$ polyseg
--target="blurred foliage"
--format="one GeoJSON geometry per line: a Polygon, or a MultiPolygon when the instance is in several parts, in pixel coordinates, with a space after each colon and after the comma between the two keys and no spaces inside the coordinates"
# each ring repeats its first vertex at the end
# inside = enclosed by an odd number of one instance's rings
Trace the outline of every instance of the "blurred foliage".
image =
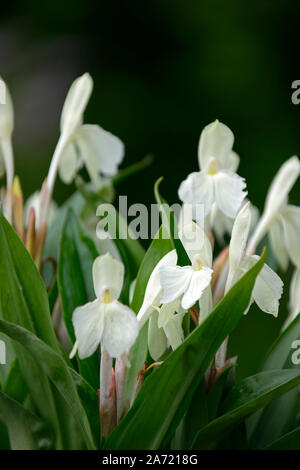
{"type": "MultiPolygon", "coordinates": [[[[262,210],[266,190],[273,176],[282,162],[293,154],[300,154],[299,126],[300,122],[300,108],[291,103],[291,82],[300,78],[297,44],[300,3],[294,0],[247,2],[214,0],[207,2],[196,0],[151,0],[146,2],[113,0],[109,2],[101,0],[39,2],[35,0],[19,1],[3,4],[0,25],[0,73],[9,84],[14,99],[16,115],[15,144],[17,172],[21,175],[25,194],[29,195],[40,185],[46,173],[58,134],[59,116],[66,91],[74,77],[88,70],[95,80],[94,92],[86,113],[85,122],[99,124],[122,138],[126,146],[125,165],[135,162],[150,152],[155,155],[155,163],[138,177],[137,183],[125,182],[120,185],[120,193],[129,195],[129,202],[154,203],[153,184],[159,176],[165,176],[163,192],[169,202],[176,201],[178,184],[188,173],[197,169],[197,144],[202,127],[218,117],[236,133],[235,149],[241,156],[240,174],[247,177],[249,197],[262,210]]],[[[278,333],[285,316],[285,301],[278,321],[252,309],[249,315],[242,319],[231,344],[232,352],[240,351],[241,375],[254,370],[263,352],[278,333]],[[253,336],[253,351],[243,350],[243,339],[247,335],[253,336]]],[[[58,183],[54,195],[61,202],[73,189],[58,183]]],[[[299,183],[291,195],[292,202],[299,203],[300,190],[299,183]]]]}

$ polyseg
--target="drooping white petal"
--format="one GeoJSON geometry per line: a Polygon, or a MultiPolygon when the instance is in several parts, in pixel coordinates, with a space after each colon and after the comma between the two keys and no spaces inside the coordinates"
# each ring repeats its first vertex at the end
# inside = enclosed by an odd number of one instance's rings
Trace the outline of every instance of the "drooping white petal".
{"type": "Polygon", "coordinates": [[[7,86],[4,81],[0,77],[0,138],[6,138],[10,137],[13,130],[14,124],[14,114],[12,102],[10,94],[7,86]]]}
{"type": "Polygon", "coordinates": [[[79,129],[80,137],[89,143],[90,150],[94,155],[97,165],[99,171],[108,176],[113,176],[118,172],[118,168],[124,157],[124,144],[118,137],[105,130],[98,125],[84,125],[79,129]]]}
{"type": "Polygon", "coordinates": [[[72,318],[77,344],[79,357],[82,359],[86,358],[93,354],[99,345],[102,335],[104,327],[104,314],[103,307],[100,301],[97,299],[94,301],[86,304],[86,305],[76,308],[73,313],[72,318]]]}
{"type": "Polygon", "coordinates": [[[100,173],[97,160],[92,143],[88,137],[83,131],[83,126],[81,126],[75,135],[76,137],[76,144],[78,148],[81,160],[85,166],[89,175],[91,180],[98,189],[101,185],[100,173]]]}
{"type": "Polygon", "coordinates": [[[250,202],[246,203],[239,212],[235,220],[232,231],[230,244],[229,251],[229,272],[228,276],[225,290],[226,292],[232,287],[233,283],[234,275],[240,266],[242,260],[244,256],[249,233],[251,222],[251,215],[250,202]]]}
{"type": "Polygon", "coordinates": [[[228,168],[228,157],[231,152],[234,140],[233,132],[225,125],[217,120],[206,126],[203,130],[200,137],[198,151],[199,164],[201,169],[206,169],[209,161],[212,157],[216,159],[221,169],[222,168],[228,168]]]}
{"type": "Polygon", "coordinates": [[[64,149],[62,154],[60,158],[58,170],[59,170],[59,175],[61,179],[64,183],[69,184],[73,181],[77,171],[78,167],[78,160],[75,147],[73,141],[71,140],[64,149]]]}
{"type": "Polygon", "coordinates": [[[164,331],[167,338],[168,342],[173,350],[180,346],[184,339],[184,334],[182,326],[182,322],[184,314],[180,313],[182,314],[179,314],[173,315],[164,327],[164,331]]]}
{"type": "Polygon", "coordinates": [[[113,257],[109,252],[104,255],[100,256],[95,259],[93,266],[93,280],[95,293],[98,299],[103,299],[104,291],[108,289],[109,291],[110,299],[114,300],[119,298],[122,289],[124,278],[124,267],[123,263],[113,257]]]}
{"type": "Polygon", "coordinates": [[[104,303],[102,304],[105,310],[105,324],[102,339],[102,344],[112,358],[120,357],[131,348],[137,337],[138,333],[138,325],[135,313],[128,307],[115,300],[115,301],[108,303],[104,303]]]}
{"type": "Polygon", "coordinates": [[[198,271],[193,271],[187,290],[184,293],[181,303],[182,307],[186,310],[190,308],[195,304],[197,300],[199,300],[203,292],[209,285],[211,280],[212,272],[211,268],[204,267],[198,271]]]}
{"type": "Polygon", "coordinates": [[[180,297],[187,289],[191,280],[194,270],[191,266],[187,266],[183,267],[179,266],[169,266],[160,268],[160,280],[163,291],[161,302],[164,303],[169,303],[180,297]]]}
{"type": "Polygon", "coordinates": [[[150,317],[148,331],[148,345],[150,354],[152,358],[156,361],[160,358],[167,348],[167,339],[163,328],[158,326],[158,313],[155,309],[150,317]]]}
{"type": "Polygon", "coordinates": [[[160,280],[160,269],[165,266],[175,266],[177,262],[177,255],[176,250],[172,250],[165,255],[156,265],[149,278],[145,292],[143,303],[141,307],[137,316],[139,322],[140,328],[146,322],[155,307],[159,306],[161,302],[162,288],[160,280]]]}
{"type": "Polygon", "coordinates": [[[288,266],[289,260],[289,256],[285,244],[284,239],[283,226],[279,219],[273,222],[270,227],[269,232],[270,241],[272,249],[274,255],[278,261],[281,269],[286,270],[288,266]]]}
{"type": "Polygon", "coordinates": [[[199,172],[194,172],[189,175],[181,184],[179,188],[178,193],[180,199],[183,203],[190,204],[193,206],[203,204],[204,206],[204,215],[206,215],[210,212],[212,205],[214,201],[214,183],[213,179],[215,175],[211,175],[204,171],[199,172]]]}
{"type": "Polygon", "coordinates": [[[247,194],[244,190],[246,188],[246,184],[244,179],[236,174],[228,171],[219,171],[213,176],[215,191],[215,197],[216,203],[220,210],[227,216],[233,218],[236,216],[237,212],[240,208],[243,201],[247,194]]]}
{"type": "Polygon", "coordinates": [[[228,155],[223,164],[223,168],[231,171],[235,173],[236,173],[239,166],[240,161],[240,157],[239,156],[236,152],[232,151],[228,154],[228,155]]]}
{"type": "Polygon", "coordinates": [[[277,173],[273,180],[268,192],[265,205],[265,212],[268,216],[270,218],[275,215],[285,202],[290,191],[298,177],[300,173],[300,163],[298,157],[293,156],[283,164],[277,173]]]}
{"type": "Polygon", "coordinates": [[[61,132],[70,135],[82,124],[83,114],[91,94],[93,86],[93,82],[92,79],[88,73],[86,73],[74,80],[69,90],[63,107],[61,118],[61,132]]]}
{"type": "Polygon", "coordinates": [[[230,234],[232,230],[234,219],[226,216],[218,207],[214,202],[211,213],[209,217],[209,223],[208,221],[209,226],[213,229],[214,233],[215,234],[219,244],[222,245],[224,244],[224,238],[225,234],[230,234]]]}
{"type": "MultiPolygon", "coordinates": [[[[267,313],[269,313],[276,317],[278,315],[279,305],[279,299],[281,298],[283,289],[283,283],[280,278],[268,265],[264,264],[264,265],[256,279],[254,287],[252,294],[253,299],[261,310],[267,313]]],[[[244,268],[247,266],[249,270],[256,262],[260,258],[255,255],[251,257],[245,257],[244,262],[244,268]]]]}
{"type": "Polygon", "coordinates": [[[282,215],[281,219],[283,224],[284,237],[285,241],[286,249],[293,264],[300,268],[300,207],[288,205],[281,214],[282,215]]]}
{"type": "Polygon", "coordinates": [[[209,285],[203,292],[199,300],[200,315],[199,316],[199,323],[205,319],[211,312],[213,308],[213,304],[211,287],[209,285]]]}
{"type": "Polygon", "coordinates": [[[161,308],[158,308],[158,314],[159,312],[158,319],[158,327],[160,328],[164,327],[173,316],[176,313],[183,313],[183,308],[182,310],[180,299],[176,299],[175,301],[165,304],[163,304],[161,308]]]}

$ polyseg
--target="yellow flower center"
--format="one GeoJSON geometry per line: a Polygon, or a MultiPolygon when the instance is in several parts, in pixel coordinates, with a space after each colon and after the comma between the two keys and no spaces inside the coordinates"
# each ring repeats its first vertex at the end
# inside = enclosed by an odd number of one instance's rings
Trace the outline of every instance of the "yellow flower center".
{"type": "Polygon", "coordinates": [[[215,175],[217,173],[218,169],[217,161],[213,158],[212,158],[210,162],[207,170],[207,174],[211,175],[215,175]]]}
{"type": "Polygon", "coordinates": [[[104,291],[103,298],[103,302],[106,303],[110,303],[111,301],[110,293],[109,289],[105,289],[104,291]]]}
{"type": "Polygon", "coordinates": [[[195,261],[196,269],[197,270],[199,271],[202,270],[203,266],[202,261],[201,263],[200,259],[197,258],[195,261]]]}

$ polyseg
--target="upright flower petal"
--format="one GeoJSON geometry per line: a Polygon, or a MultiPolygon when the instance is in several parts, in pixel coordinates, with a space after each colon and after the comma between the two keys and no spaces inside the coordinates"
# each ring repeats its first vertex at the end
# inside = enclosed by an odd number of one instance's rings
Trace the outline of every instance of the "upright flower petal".
{"type": "Polygon", "coordinates": [[[156,265],[149,278],[146,289],[142,306],[141,307],[137,316],[139,322],[140,328],[146,322],[153,311],[154,308],[159,306],[161,302],[162,290],[162,286],[160,280],[160,269],[165,266],[175,266],[177,262],[177,255],[176,250],[172,250],[163,257],[156,265]]]}
{"type": "Polygon", "coordinates": [[[201,296],[204,291],[209,285],[211,280],[212,272],[211,268],[203,267],[201,270],[193,272],[187,289],[184,293],[181,303],[182,307],[186,310],[192,307],[201,296]]]}
{"type": "Polygon", "coordinates": [[[86,73],[76,79],[71,86],[67,95],[63,108],[61,118],[61,132],[68,134],[70,137],[76,129],[82,124],[83,114],[91,94],[93,86],[93,82],[92,79],[88,73],[86,73]]]}
{"type": "Polygon", "coordinates": [[[281,219],[283,224],[284,235],[287,252],[289,253],[289,256],[294,265],[300,268],[300,207],[289,205],[282,211],[282,215],[281,219]]]}
{"type": "Polygon", "coordinates": [[[300,163],[298,157],[293,156],[282,165],[275,177],[269,189],[266,200],[265,207],[265,212],[269,218],[274,216],[286,201],[288,195],[290,191],[298,177],[300,173],[300,163]]]}
{"type": "Polygon", "coordinates": [[[100,256],[95,259],[93,266],[93,276],[94,288],[96,296],[102,300],[105,290],[109,290],[110,301],[118,299],[120,295],[122,289],[124,278],[124,265],[119,261],[112,257],[111,253],[107,253],[104,255],[100,256]]]}
{"type": "Polygon", "coordinates": [[[198,254],[203,262],[206,266],[211,266],[212,262],[212,249],[211,244],[206,235],[204,230],[195,222],[192,219],[190,222],[183,226],[179,228],[179,236],[182,243],[192,263],[196,254],[198,254]]]}
{"type": "Polygon", "coordinates": [[[217,120],[206,126],[203,130],[200,137],[198,151],[199,164],[201,169],[206,169],[211,156],[216,159],[221,168],[228,168],[228,157],[231,152],[234,140],[233,132],[225,125],[217,120]]]}
{"type": "Polygon", "coordinates": [[[194,172],[189,175],[181,184],[178,191],[178,194],[181,201],[186,204],[190,204],[194,206],[197,204],[204,204],[204,214],[206,215],[210,212],[212,205],[214,201],[214,184],[213,177],[215,176],[209,175],[205,170],[200,172],[194,172]]]}
{"type": "Polygon", "coordinates": [[[270,241],[274,256],[275,256],[279,263],[281,269],[286,270],[288,266],[289,260],[289,256],[285,244],[284,240],[283,225],[279,219],[274,221],[270,227],[269,233],[270,241]]]}
{"type": "Polygon", "coordinates": [[[86,304],[86,305],[76,308],[73,313],[72,320],[74,328],[79,357],[82,359],[86,358],[93,354],[99,345],[102,335],[104,327],[104,317],[103,304],[97,299],[94,301],[86,304]]]}
{"type": "Polygon", "coordinates": [[[235,217],[243,201],[247,194],[247,191],[244,191],[246,184],[244,179],[236,174],[228,171],[220,171],[213,175],[214,182],[216,203],[220,210],[227,216],[231,218],[235,217]]]}
{"type": "Polygon", "coordinates": [[[228,276],[225,290],[226,292],[231,288],[234,283],[236,279],[235,279],[244,256],[250,228],[251,222],[251,215],[250,202],[246,203],[239,212],[235,220],[232,231],[230,244],[229,251],[229,272],[228,276]]]}
{"type": "Polygon", "coordinates": [[[115,300],[115,301],[108,303],[104,303],[102,304],[105,311],[105,325],[102,338],[102,344],[112,358],[120,357],[131,348],[137,337],[138,333],[138,328],[137,319],[135,313],[128,307],[115,300]]]}

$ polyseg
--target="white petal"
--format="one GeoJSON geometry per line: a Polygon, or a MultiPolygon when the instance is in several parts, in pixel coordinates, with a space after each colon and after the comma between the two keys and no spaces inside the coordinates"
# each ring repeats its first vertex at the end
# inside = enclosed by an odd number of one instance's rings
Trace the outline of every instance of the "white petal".
{"type": "Polygon", "coordinates": [[[216,203],[220,210],[227,216],[231,218],[235,217],[243,201],[247,194],[244,190],[246,187],[245,179],[236,174],[228,171],[220,171],[213,175],[215,189],[215,193],[216,203]]]}
{"type": "Polygon", "coordinates": [[[184,333],[182,327],[183,314],[177,314],[172,316],[172,317],[167,323],[164,327],[164,331],[170,345],[173,350],[180,346],[184,339],[184,333]]]}
{"type": "Polygon", "coordinates": [[[76,174],[78,166],[76,161],[78,160],[75,147],[73,140],[71,140],[67,145],[64,150],[60,158],[59,167],[59,175],[63,182],[69,185],[73,180],[76,174]]]}
{"type": "Polygon", "coordinates": [[[70,135],[82,124],[83,114],[91,94],[93,86],[93,82],[92,79],[88,73],[85,73],[74,81],[69,90],[63,107],[61,118],[61,131],[70,135]]]}
{"type": "Polygon", "coordinates": [[[293,264],[300,268],[300,207],[289,205],[282,213],[282,217],[281,219],[283,223],[284,234],[286,249],[293,264]]]}
{"type": "Polygon", "coordinates": [[[163,291],[163,294],[161,300],[162,303],[168,303],[173,301],[181,296],[187,289],[189,285],[191,279],[194,272],[192,266],[186,266],[184,267],[177,266],[173,267],[162,267],[160,270],[160,280],[163,291]]]}
{"type": "Polygon", "coordinates": [[[162,286],[160,280],[160,269],[165,266],[175,266],[177,262],[177,255],[176,250],[172,250],[165,255],[156,265],[149,278],[145,292],[143,303],[141,307],[137,316],[139,323],[140,327],[146,322],[154,307],[160,306],[161,300],[162,290],[162,286]]]}
{"type": "Polygon", "coordinates": [[[205,319],[211,312],[213,308],[212,293],[211,288],[209,285],[203,292],[199,300],[200,315],[199,316],[199,323],[205,319]]]}
{"type": "MultiPolygon", "coordinates": [[[[252,295],[256,303],[261,310],[267,313],[269,313],[276,317],[278,315],[279,305],[279,299],[281,298],[283,289],[283,283],[279,276],[267,265],[265,263],[256,279],[252,295]]],[[[253,265],[259,258],[258,256],[252,256],[250,261],[246,256],[245,263],[249,262],[249,267],[253,265]]]]}
{"type": "Polygon", "coordinates": [[[152,358],[156,361],[160,358],[167,348],[167,339],[163,329],[158,326],[158,312],[154,310],[154,311],[150,317],[148,331],[148,345],[150,354],[152,358]]]}
{"type": "Polygon", "coordinates": [[[233,285],[234,274],[238,269],[244,256],[249,233],[251,222],[251,215],[250,202],[246,203],[239,212],[235,220],[232,231],[230,244],[229,251],[229,272],[225,289],[226,293],[233,285]]]}
{"type": "Polygon", "coordinates": [[[195,205],[204,204],[204,214],[206,215],[210,212],[212,205],[214,201],[214,184],[213,180],[214,176],[207,174],[205,170],[200,172],[194,172],[189,175],[186,180],[183,181],[180,186],[178,192],[179,197],[181,201],[187,204],[191,204],[196,213],[195,205]]]}
{"type": "Polygon", "coordinates": [[[300,311],[300,270],[298,267],[296,270],[295,268],[292,278],[290,288],[290,293],[289,306],[291,314],[290,315],[287,322],[288,324],[292,321],[299,315],[300,311]]]}
{"type": "Polygon", "coordinates": [[[204,290],[209,286],[211,279],[212,274],[212,270],[205,267],[200,270],[193,272],[191,278],[189,285],[183,296],[181,304],[183,308],[187,310],[195,304],[197,300],[199,300],[204,290]]]}
{"type": "Polygon", "coordinates": [[[231,151],[226,159],[225,159],[223,168],[231,171],[235,173],[236,173],[239,166],[240,161],[240,157],[239,156],[236,152],[232,151],[231,151]]]}
{"type": "Polygon", "coordinates": [[[176,312],[181,313],[182,311],[180,299],[176,299],[175,301],[165,304],[163,304],[161,308],[158,308],[159,315],[158,316],[158,327],[160,328],[164,327],[173,316],[176,312]]]}
{"type": "Polygon", "coordinates": [[[233,132],[225,125],[217,120],[212,123],[206,126],[203,130],[200,137],[198,151],[199,164],[201,169],[206,169],[210,158],[215,158],[218,162],[221,168],[227,168],[228,163],[227,160],[231,152],[234,140],[233,132]]]}
{"type": "Polygon", "coordinates": [[[14,124],[14,114],[12,102],[10,94],[7,86],[0,77],[0,138],[5,138],[10,137],[13,130],[14,124]]]}
{"type": "Polygon", "coordinates": [[[212,249],[211,244],[203,229],[195,222],[191,221],[191,222],[183,227],[179,232],[179,237],[191,261],[192,262],[196,254],[200,254],[199,255],[202,261],[206,266],[211,266],[212,262],[212,249]]]}
{"type": "Polygon", "coordinates": [[[86,304],[86,305],[76,308],[73,314],[72,318],[78,349],[79,358],[83,359],[93,354],[99,345],[102,336],[104,325],[104,316],[102,306],[100,301],[97,299],[94,301],[86,304]]]}
{"type": "Polygon", "coordinates": [[[94,153],[98,168],[99,171],[109,176],[113,176],[118,172],[118,168],[124,157],[124,144],[119,138],[97,125],[83,125],[80,130],[80,134],[89,142],[92,152],[94,153]]]}
{"type": "Polygon", "coordinates": [[[100,176],[100,172],[97,160],[94,149],[92,143],[89,138],[84,131],[84,127],[82,125],[76,133],[76,143],[82,160],[87,170],[91,180],[98,189],[101,184],[100,176]]]}
{"type": "Polygon", "coordinates": [[[284,241],[283,225],[281,224],[279,220],[275,220],[270,227],[269,232],[270,241],[274,256],[275,256],[278,261],[280,266],[284,271],[288,268],[289,258],[284,241]]]}
{"type": "Polygon", "coordinates": [[[275,177],[269,189],[265,205],[265,212],[268,213],[268,217],[273,217],[282,206],[285,202],[290,191],[298,177],[300,173],[300,163],[297,157],[293,156],[282,165],[275,177]]]}
{"type": "Polygon", "coordinates": [[[103,345],[111,357],[120,357],[131,348],[137,337],[138,333],[138,325],[135,313],[128,307],[117,301],[114,301],[109,303],[103,304],[105,309],[105,325],[102,339],[103,345]]]}
{"type": "Polygon", "coordinates": [[[234,221],[234,219],[227,216],[222,212],[221,211],[215,203],[214,204],[211,212],[210,221],[210,225],[213,230],[215,234],[219,244],[222,245],[225,243],[224,238],[225,234],[231,234],[232,229],[234,221]]]}
{"type": "Polygon", "coordinates": [[[102,299],[105,290],[108,289],[112,300],[118,299],[120,295],[122,289],[124,278],[124,267],[123,263],[119,261],[112,257],[110,253],[106,253],[105,255],[100,256],[95,259],[93,266],[93,280],[95,293],[98,298],[102,299]]]}
{"type": "MultiPolygon", "coordinates": [[[[36,227],[39,227],[41,218],[40,215],[40,193],[41,192],[37,191],[36,192],[30,195],[26,201],[24,207],[24,214],[25,224],[27,227],[29,217],[30,209],[33,208],[35,212],[36,223],[36,227]]],[[[50,226],[55,217],[57,213],[58,208],[56,203],[54,202],[56,201],[51,200],[48,212],[47,225],[50,226]]]]}

